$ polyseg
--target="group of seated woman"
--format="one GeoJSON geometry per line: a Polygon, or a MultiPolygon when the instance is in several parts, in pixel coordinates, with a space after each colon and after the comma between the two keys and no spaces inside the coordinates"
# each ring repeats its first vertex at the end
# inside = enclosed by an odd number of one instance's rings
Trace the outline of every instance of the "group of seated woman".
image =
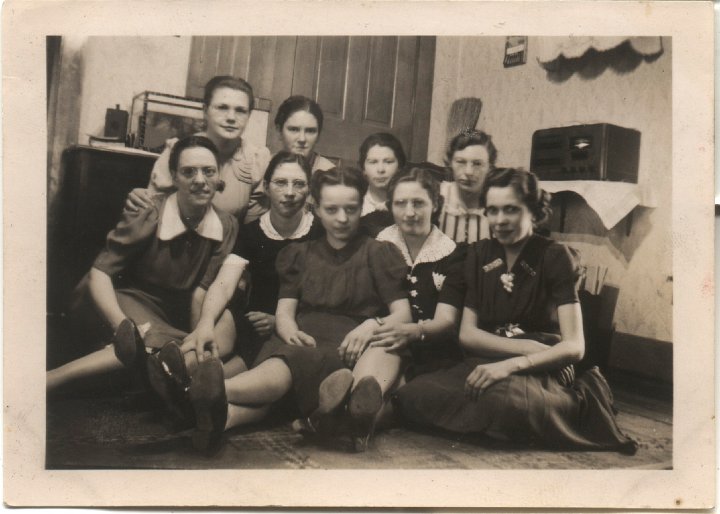
{"type": "Polygon", "coordinates": [[[638,445],[618,429],[609,387],[596,367],[576,377],[572,367],[584,354],[583,324],[576,289],[577,263],[566,247],[534,232],[550,213],[549,198],[531,172],[495,166],[497,152],[488,134],[470,129],[451,139],[446,159],[453,180],[440,182],[426,168],[408,165],[401,143],[389,133],[372,134],[360,145],[359,169],[337,166],[313,151],[324,122],[319,105],[306,97],[292,96],[281,105],[274,122],[285,148],[271,158],[268,149],[253,146],[241,137],[254,101],[251,87],[241,79],[217,76],[207,84],[205,100],[206,131],[179,141],[171,141],[155,165],[148,190],[133,190],[121,219],[77,292],[78,304],[91,304],[107,329],[107,346],[47,373],[49,391],[82,377],[125,367],[140,369],[174,418],[194,423],[193,444],[200,450],[217,450],[225,430],[264,419],[274,409],[292,417],[298,430],[315,438],[349,435],[358,451],[366,449],[380,418],[392,415],[411,427],[438,428],[450,433],[476,434],[548,447],[635,452],[638,445]]]}

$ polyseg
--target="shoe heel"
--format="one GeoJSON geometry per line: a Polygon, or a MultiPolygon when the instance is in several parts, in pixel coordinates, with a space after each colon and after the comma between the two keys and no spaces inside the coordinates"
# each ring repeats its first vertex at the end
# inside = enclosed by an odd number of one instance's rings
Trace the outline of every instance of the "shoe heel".
{"type": "Polygon", "coordinates": [[[135,325],[130,319],[125,318],[119,325],[113,338],[113,344],[115,355],[125,367],[131,368],[138,360],[140,354],[144,352],[144,345],[142,341],[135,325]]]}
{"type": "Polygon", "coordinates": [[[363,377],[357,384],[355,388],[352,392],[348,404],[348,410],[353,422],[353,442],[356,452],[363,452],[367,450],[370,442],[373,437],[378,414],[382,408],[383,404],[383,399],[381,387],[374,377],[363,377]]]}
{"type": "Polygon", "coordinates": [[[193,377],[189,390],[189,398],[195,414],[196,428],[192,437],[193,445],[197,450],[204,451],[213,450],[220,443],[227,419],[227,403],[222,366],[221,362],[217,359],[209,359],[200,363],[193,377]]]}

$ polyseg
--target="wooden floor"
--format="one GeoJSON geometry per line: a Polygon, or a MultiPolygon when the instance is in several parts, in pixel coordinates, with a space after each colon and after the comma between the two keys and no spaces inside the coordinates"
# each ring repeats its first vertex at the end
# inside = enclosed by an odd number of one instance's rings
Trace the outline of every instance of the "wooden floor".
{"type": "Polygon", "coordinates": [[[639,442],[640,447],[635,457],[608,452],[558,452],[524,448],[477,438],[452,438],[438,433],[419,433],[395,426],[379,432],[372,446],[365,454],[350,453],[350,442],[340,439],[321,445],[307,441],[291,430],[289,423],[277,422],[228,431],[222,449],[213,457],[198,455],[191,446],[189,431],[171,432],[156,402],[136,387],[129,387],[122,380],[100,384],[103,393],[68,393],[48,399],[46,465],[49,469],[78,468],[205,469],[251,468],[258,469],[616,469],[670,469],[672,465],[672,398],[668,388],[621,376],[611,376],[619,424],[624,431],[639,442]]]}

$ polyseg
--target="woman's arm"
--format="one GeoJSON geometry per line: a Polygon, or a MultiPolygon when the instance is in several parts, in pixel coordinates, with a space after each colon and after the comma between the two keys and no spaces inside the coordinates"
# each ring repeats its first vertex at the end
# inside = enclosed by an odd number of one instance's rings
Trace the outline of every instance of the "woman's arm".
{"type": "MultiPolygon", "coordinates": [[[[505,378],[509,375],[525,371],[540,371],[560,368],[578,362],[583,356],[585,347],[581,312],[579,303],[571,303],[558,306],[558,315],[562,341],[539,352],[514,357],[495,363],[478,365],[469,375],[466,381],[465,388],[466,394],[475,399],[488,387],[496,382],[505,378]]],[[[514,340],[504,339],[509,342],[514,340]]]]}
{"type": "Polygon", "coordinates": [[[390,323],[386,321],[383,325],[375,329],[370,345],[372,347],[387,347],[387,351],[397,351],[416,341],[422,340],[430,343],[442,341],[453,336],[457,329],[459,314],[459,310],[454,306],[439,302],[436,307],[434,318],[430,320],[425,320],[419,323],[390,323]]]}
{"type": "Polygon", "coordinates": [[[548,349],[547,345],[528,339],[507,338],[490,333],[477,327],[477,313],[473,308],[464,307],[460,329],[459,340],[463,349],[470,354],[487,357],[508,357],[528,355],[548,349]]]}
{"type": "Polygon", "coordinates": [[[214,328],[217,321],[233,296],[245,268],[246,261],[238,259],[227,259],[220,268],[217,276],[207,291],[199,287],[193,292],[191,312],[191,323],[195,328],[184,340],[184,344],[195,350],[200,361],[208,344],[213,344],[214,328]]]}
{"type": "Polygon", "coordinates": [[[295,318],[298,304],[298,300],[294,298],[279,298],[276,313],[276,330],[279,337],[288,344],[300,346],[306,346],[313,347],[317,345],[313,337],[301,331],[300,331],[295,318]]]}
{"type": "MultiPolygon", "coordinates": [[[[371,318],[366,320],[348,333],[340,345],[338,349],[341,358],[345,361],[348,366],[352,367],[370,343],[376,329],[381,326],[375,318],[371,318]]],[[[406,299],[401,299],[391,302],[388,307],[390,314],[384,318],[383,323],[398,324],[410,322],[412,318],[409,301],[406,299]]]]}
{"type": "Polygon", "coordinates": [[[102,271],[94,267],[89,271],[89,281],[88,285],[91,296],[94,302],[101,314],[110,325],[114,333],[120,324],[126,317],[119,305],[112,282],[111,277],[102,271]]]}

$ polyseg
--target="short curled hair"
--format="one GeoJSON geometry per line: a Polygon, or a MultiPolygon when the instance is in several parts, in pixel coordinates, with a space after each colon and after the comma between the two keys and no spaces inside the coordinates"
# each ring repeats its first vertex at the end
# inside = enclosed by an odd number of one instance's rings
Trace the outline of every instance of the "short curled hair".
{"type": "Polygon", "coordinates": [[[249,102],[249,111],[254,110],[254,95],[252,87],[247,81],[241,78],[227,75],[222,76],[215,76],[206,83],[204,90],[204,95],[203,100],[205,107],[209,107],[213,96],[216,90],[222,88],[229,88],[243,92],[248,96],[249,102]]]}
{"type": "Polygon", "coordinates": [[[359,198],[361,203],[366,193],[368,186],[367,182],[362,174],[358,169],[350,167],[340,167],[338,168],[332,168],[326,171],[318,170],[313,173],[311,181],[311,195],[316,205],[320,205],[320,200],[323,187],[337,185],[342,185],[356,189],[359,194],[359,198]]]}
{"type": "Polygon", "coordinates": [[[266,169],[264,176],[264,182],[270,182],[277,168],[283,164],[298,164],[305,174],[308,181],[309,182],[311,178],[311,168],[309,163],[306,158],[301,155],[283,150],[277,153],[270,161],[266,169]]]}
{"type": "Polygon", "coordinates": [[[178,170],[179,160],[180,156],[184,150],[196,147],[200,147],[205,148],[212,152],[217,163],[219,163],[219,152],[215,144],[208,138],[204,136],[192,135],[178,140],[170,152],[168,165],[171,172],[175,174],[178,170]]]}
{"type": "Polygon", "coordinates": [[[279,107],[276,115],[274,121],[275,126],[278,132],[281,132],[288,119],[295,113],[301,111],[306,111],[315,117],[318,125],[318,133],[322,132],[323,122],[323,113],[319,104],[310,98],[300,95],[293,95],[284,100],[279,107]]]}
{"type": "Polygon", "coordinates": [[[388,184],[387,201],[388,210],[392,213],[392,204],[397,186],[402,183],[416,182],[427,192],[433,206],[433,213],[430,221],[437,226],[443,202],[443,198],[440,193],[440,185],[430,170],[422,167],[413,167],[405,170],[402,170],[393,176],[388,184]]]}
{"type": "Polygon", "coordinates": [[[462,150],[470,146],[484,146],[488,152],[490,167],[494,169],[497,157],[497,150],[490,135],[482,131],[474,130],[466,130],[453,137],[449,144],[446,152],[445,161],[446,166],[450,166],[455,152],[462,150]]]}
{"type": "Polygon", "coordinates": [[[516,168],[497,168],[490,171],[484,180],[480,193],[480,207],[487,208],[487,193],[491,187],[512,187],[518,197],[527,207],[533,216],[533,223],[537,226],[547,221],[553,212],[550,206],[551,195],[540,187],[537,177],[534,173],[516,168]]]}
{"type": "Polygon", "coordinates": [[[393,152],[398,162],[398,166],[400,169],[405,167],[407,161],[405,152],[401,142],[392,134],[384,132],[372,134],[365,139],[361,145],[359,151],[359,159],[358,164],[361,170],[363,169],[369,150],[375,146],[378,146],[390,148],[393,152]]]}

